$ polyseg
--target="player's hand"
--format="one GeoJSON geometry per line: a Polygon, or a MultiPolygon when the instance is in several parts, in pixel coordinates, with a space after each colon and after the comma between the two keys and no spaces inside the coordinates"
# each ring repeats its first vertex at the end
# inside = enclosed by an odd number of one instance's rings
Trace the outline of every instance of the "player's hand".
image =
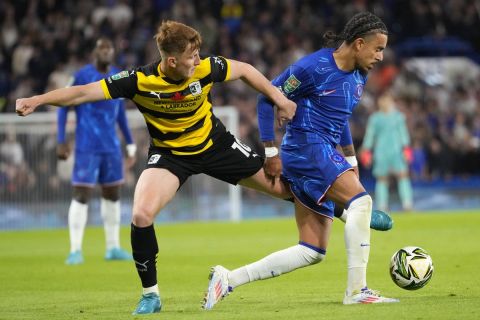
{"type": "Polygon", "coordinates": [[[411,164],[413,161],[413,149],[411,147],[407,146],[403,148],[403,155],[407,163],[407,164],[411,164]]]}
{"type": "Polygon", "coordinates": [[[135,156],[131,157],[127,156],[125,160],[125,168],[129,170],[134,166],[136,162],[136,158],[135,156]]]}
{"type": "Polygon", "coordinates": [[[367,149],[360,151],[360,158],[359,156],[360,161],[365,168],[369,168],[371,166],[372,162],[372,152],[369,150],[365,150],[367,149]]]}
{"type": "Polygon", "coordinates": [[[280,157],[277,155],[278,156],[271,157],[267,157],[265,160],[264,167],[264,171],[267,179],[271,181],[272,185],[274,185],[277,178],[279,178],[281,174],[282,170],[282,165],[280,157]]]}
{"type": "Polygon", "coordinates": [[[295,114],[297,106],[296,103],[290,100],[285,98],[283,103],[277,105],[277,121],[279,126],[282,126],[284,121],[291,121],[293,118],[295,114]]]}
{"type": "Polygon", "coordinates": [[[39,104],[35,102],[35,97],[30,97],[32,98],[21,98],[16,100],[16,113],[20,116],[26,116],[31,113],[35,111],[39,104]]]}
{"type": "Polygon", "coordinates": [[[71,152],[69,145],[66,143],[61,143],[63,144],[58,144],[56,150],[57,158],[61,160],[67,160],[71,152]]]}

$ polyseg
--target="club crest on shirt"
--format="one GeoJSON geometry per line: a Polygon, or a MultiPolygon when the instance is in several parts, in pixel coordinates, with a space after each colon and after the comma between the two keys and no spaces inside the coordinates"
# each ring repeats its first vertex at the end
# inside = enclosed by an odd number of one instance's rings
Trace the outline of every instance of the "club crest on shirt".
{"type": "Polygon", "coordinates": [[[333,162],[337,163],[341,163],[346,161],[341,155],[337,154],[332,154],[331,156],[330,154],[330,158],[333,162]]]}
{"type": "Polygon", "coordinates": [[[363,84],[357,84],[356,89],[354,93],[354,95],[356,99],[360,100],[363,93],[363,84]]]}
{"type": "Polygon", "coordinates": [[[201,85],[199,81],[195,81],[191,83],[190,82],[189,87],[190,91],[192,96],[194,96],[198,95],[202,93],[202,89],[201,85]]]}
{"type": "Polygon", "coordinates": [[[283,91],[288,94],[292,92],[298,88],[300,86],[301,82],[293,75],[294,74],[290,75],[284,83],[283,86],[283,91]]]}
{"type": "Polygon", "coordinates": [[[112,80],[120,80],[118,79],[124,78],[129,76],[129,72],[127,71],[122,71],[118,73],[111,76],[112,80]]]}

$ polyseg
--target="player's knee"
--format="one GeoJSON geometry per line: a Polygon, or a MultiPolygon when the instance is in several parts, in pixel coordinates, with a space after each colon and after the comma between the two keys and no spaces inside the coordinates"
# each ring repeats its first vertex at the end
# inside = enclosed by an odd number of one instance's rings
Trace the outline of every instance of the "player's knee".
{"type": "Polygon", "coordinates": [[[87,195],[79,193],[75,193],[73,197],[74,200],[82,204],[87,204],[89,201],[89,197],[87,195]]]}
{"type": "Polygon", "coordinates": [[[154,220],[156,212],[152,212],[154,211],[148,206],[142,205],[134,205],[133,209],[132,220],[133,224],[140,227],[148,226],[152,224],[154,220]]]}
{"type": "Polygon", "coordinates": [[[323,249],[312,246],[307,244],[303,242],[300,242],[299,247],[299,248],[302,252],[302,256],[309,266],[310,265],[318,264],[319,263],[325,259],[326,251],[323,249]]]}
{"type": "Polygon", "coordinates": [[[361,214],[370,215],[373,203],[371,196],[365,192],[365,193],[358,197],[355,197],[349,202],[348,209],[349,212],[361,214]]]}
{"type": "Polygon", "coordinates": [[[312,265],[317,264],[324,260],[325,258],[325,254],[319,253],[318,252],[314,254],[309,256],[309,264],[312,265]]]}
{"type": "Polygon", "coordinates": [[[114,202],[119,200],[120,198],[120,188],[117,186],[113,186],[115,187],[103,187],[102,190],[102,198],[106,199],[107,200],[114,201],[114,202]]]}

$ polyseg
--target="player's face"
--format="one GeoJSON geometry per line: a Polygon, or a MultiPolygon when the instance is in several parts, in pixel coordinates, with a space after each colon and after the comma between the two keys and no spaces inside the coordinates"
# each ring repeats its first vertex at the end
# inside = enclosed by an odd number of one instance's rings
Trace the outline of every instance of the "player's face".
{"type": "Polygon", "coordinates": [[[387,44],[388,37],[384,34],[380,33],[375,34],[366,36],[365,38],[359,39],[356,45],[357,50],[356,61],[356,67],[365,73],[366,73],[374,67],[374,65],[383,60],[383,52],[387,44]]]}
{"type": "Polygon", "coordinates": [[[103,39],[99,39],[101,40],[98,40],[96,45],[94,54],[99,63],[104,64],[110,64],[113,62],[114,54],[114,48],[112,42],[108,40],[103,39]]]}
{"type": "Polygon", "coordinates": [[[176,56],[176,62],[175,66],[176,72],[179,76],[186,79],[191,77],[194,73],[195,69],[200,63],[199,50],[198,48],[194,49],[191,48],[190,44],[183,53],[176,56]]]}

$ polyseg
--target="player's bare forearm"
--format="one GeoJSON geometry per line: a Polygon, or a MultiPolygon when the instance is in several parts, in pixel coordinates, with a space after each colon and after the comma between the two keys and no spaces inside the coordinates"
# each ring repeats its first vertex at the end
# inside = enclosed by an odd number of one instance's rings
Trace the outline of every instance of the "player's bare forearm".
{"type": "Polygon", "coordinates": [[[263,141],[264,148],[265,147],[276,147],[276,145],[274,141],[263,141]]]}
{"type": "Polygon", "coordinates": [[[342,146],[342,151],[345,157],[351,156],[355,156],[356,155],[354,145],[352,144],[350,145],[342,146]]]}
{"type": "Polygon", "coordinates": [[[16,112],[21,116],[25,116],[35,111],[36,108],[41,105],[67,106],[71,106],[89,102],[101,100],[105,99],[100,83],[101,82],[96,82],[85,85],[76,86],[54,90],[41,95],[34,96],[29,98],[21,98],[16,100],[16,112]]]}
{"type": "Polygon", "coordinates": [[[284,96],[282,92],[272,85],[268,79],[255,68],[249,64],[233,60],[231,60],[231,80],[240,79],[259,92],[263,94],[278,107],[282,118],[288,120],[292,119],[296,110],[296,104],[284,96]]]}

